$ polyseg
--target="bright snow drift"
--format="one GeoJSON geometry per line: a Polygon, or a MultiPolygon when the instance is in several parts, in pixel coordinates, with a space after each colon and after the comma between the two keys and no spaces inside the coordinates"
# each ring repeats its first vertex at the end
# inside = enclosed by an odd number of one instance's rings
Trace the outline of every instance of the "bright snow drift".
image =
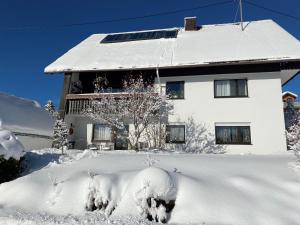
{"type": "Polygon", "coordinates": [[[71,151],[65,156],[59,156],[58,152],[44,150],[27,153],[32,168],[28,168],[37,171],[11,182],[0,184],[0,224],[19,224],[23,221],[29,224],[107,224],[111,223],[120,224],[148,224],[147,219],[174,224],[185,224],[190,223],[199,224],[254,225],[252,224],[266,225],[299,224],[300,206],[300,177],[294,165],[294,157],[290,155],[256,156],[248,155],[217,155],[155,154],[105,153],[101,154],[90,151],[81,152],[71,151]]]}

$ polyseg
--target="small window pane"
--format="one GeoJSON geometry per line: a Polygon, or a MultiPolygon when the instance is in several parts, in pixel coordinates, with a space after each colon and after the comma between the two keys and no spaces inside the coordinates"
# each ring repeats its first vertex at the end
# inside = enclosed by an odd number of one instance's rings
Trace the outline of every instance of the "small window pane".
{"type": "Polygon", "coordinates": [[[240,140],[244,143],[251,143],[250,132],[250,128],[248,127],[242,127],[240,128],[241,132],[241,136],[242,140],[240,140]]]}
{"type": "Polygon", "coordinates": [[[185,141],[185,126],[183,125],[168,125],[167,128],[167,133],[166,142],[169,143],[184,143],[185,141]]]}
{"type": "Polygon", "coordinates": [[[178,81],[180,82],[167,82],[166,85],[166,92],[167,96],[171,99],[183,99],[184,97],[184,82],[182,81],[178,81]]]}
{"type": "Polygon", "coordinates": [[[112,131],[110,126],[103,124],[95,124],[94,127],[93,136],[93,140],[96,141],[111,141],[111,135],[112,131]]]}
{"type": "Polygon", "coordinates": [[[234,143],[238,143],[239,142],[239,138],[238,127],[231,127],[231,142],[234,143]]]}
{"type": "Polygon", "coordinates": [[[247,80],[238,80],[238,96],[246,96],[248,95],[247,90],[247,80]]]}
{"type": "Polygon", "coordinates": [[[215,82],[216,96],[230,96],[230,81],[228,80],[220,80],[215,82]]]}

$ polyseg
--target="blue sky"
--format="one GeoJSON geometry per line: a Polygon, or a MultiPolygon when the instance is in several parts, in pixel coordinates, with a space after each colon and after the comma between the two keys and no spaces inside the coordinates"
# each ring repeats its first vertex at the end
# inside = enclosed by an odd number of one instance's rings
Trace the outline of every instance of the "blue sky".
{"type": "MultiPolygon", "coordinates": [[[[188,16],[197,16],[199,24],[208,24],[234,22],[236,15],[237,1],[222,5],[180,13],[134,20],[93,24],[82,26],[58,27],[65,24],[81,23],[131,17],[136,17],[168,11],[195,7],[221,1],[223,0],[157,0],[147,1],[129,0],[123,1],[112,0],[108,1],[92,0],[74,0],[70,1],[52,0],[1,0],[0,9],[0,91],[23,97],[37,100],[43,104],[50,98],[58,105],[62,85],[63,75],[44,75],[43,71],[45,67],[69,49],[93,33],[117,32],[135,30],[164,28],[183,25],[183,17],[188,16]]],[[[298,39],[300,39],[300,20],[294,19],[257,8],[245,3],[244,8],[244,20],[273,19],[298,39]]],[[[275,1],[269,0],[251,0],[252,2],[299,17],[300,0],[275,1]]],[[[290,90],[300,95],[300,75],[285,86],[283,90],[290,90]]]]}

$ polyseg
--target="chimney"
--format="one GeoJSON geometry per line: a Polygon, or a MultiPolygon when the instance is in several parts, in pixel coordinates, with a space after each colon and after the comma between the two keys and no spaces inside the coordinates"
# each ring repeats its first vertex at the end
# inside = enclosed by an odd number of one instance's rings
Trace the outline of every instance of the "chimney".
{"type": "Polygon", "coordinates": [[[198,30],[197,23],[197,17],[185,17],[184,20],[184,25],[185,31],[194,31],[198,30]]]}

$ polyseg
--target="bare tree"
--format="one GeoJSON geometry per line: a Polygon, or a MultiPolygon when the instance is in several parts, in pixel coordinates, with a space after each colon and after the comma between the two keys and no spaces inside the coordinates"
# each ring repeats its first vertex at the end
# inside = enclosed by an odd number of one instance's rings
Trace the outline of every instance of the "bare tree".
{"type": "Polygon", "coordinates": [[[89,117],[97,121],[103,121],[110,125],[117,130],[126,130],[126,124],[131,124],[133,129],[129,129],[127,139],[131,148],[137,151],[139,150],[139,143],[145,131],[150,125],[159,123],[168,113],[171,109],[170,104],[166,102],[166,97],[159,94],[151,83],[144,81],[142,75],[137,77],[129,76],[129,78],[123,81],[124,92],[117,95],[105,93],[103,93],[100,100],[91,99],[92,102],[91,107],[85,110],[84,114],[89,117]]]}

